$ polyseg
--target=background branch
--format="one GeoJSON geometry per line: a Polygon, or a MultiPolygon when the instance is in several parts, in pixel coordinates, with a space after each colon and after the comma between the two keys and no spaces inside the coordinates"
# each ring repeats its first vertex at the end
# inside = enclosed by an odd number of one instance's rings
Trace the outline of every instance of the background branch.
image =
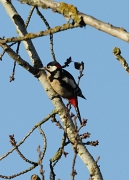
{"type": "MultiPolygon", "coordinates": [[[[25,141],[31,134],[36,128],[40,126],[48,120],[55,114],[57,114],[57,111],[55,110],[53,110],[48,116],[36,124],[27,134],[22,140],[22,141],[17,144],[16,146],[18,147],[25,142],[25,141]]],[[[16,147],[15,147],[12,149],[4,155],[0,157],[0,160],[4,159],[6,157],[16,149],[16,147]]],[[[45,145],[46,147],[46,144],[45,145]]]]}
{"type": "MultiPolygon", "coordinates": [[[[11,19],[14,24],[16,28],[16,30],[19,35],[20,36],[24,36],[28,33],[27,32],[24,21],[23,20],[14,7],[11,2],[11,1],[0,0],[0,1],[5,9],[7,13],[11,19]]],[[[42,63],[39,56],[38,55],[33,44],[31,40],[27,40],[23,42],[25,48],[30,58],[30,59],[34,66],[42,67],[42,63]]]]}
{"type": "MultiPolygon", "coordinates": [[[[91,16],[90,16],[78,11],[78,15],[82,17],[85,24],[93,27],[99,30],[109,34],[123,40],[127,42],[129,42],[129,34],[125,29],[120,27],[116,27],[108,23],[103,22],[91,16]]],[[[18,0],[22,3],[31,5],[38,6],[43,8],[45,4],[45,8],[50,8],[55,12],[61,13],[60,4],[61,3],[51,1],[41,0],[40,1],[36,0],[30,0],[32,1],[26,0],[18,0]]],[[[66,8],[65,6],[64,8],[66,8]]],[[[70,12],[69,13],[70,15],[70,12]]]]}
{"type": "Polygon", "coordinates": [[[28,40],[40,37],[46,36],[48,35],[57,33],[63,31],[70,29],[72,29],[80,26],[77,24],[73,25],[73,24],[66,23],[68,24],[64,24],[61,26],[57,26],[53,28],[49,28],[49,30],[41,31],[37,33],[29,33],[23,36],[19,37],[15,37],[7,38],[3,40],[4,39],[0,39],[0,43],[2,44],[12,42],[16,42],[23,41],[23,42],[28,40]]]}
{"type": "MultiPolygon", "coordinates": [[[[56,61],[56,59],[53,47],[53,35],[54,34],[50,33],[50,48],[52,56],[54,61],[56,61]]],[[[50,28],[49,24],[45,18],[41,13],[38,8],[39,7],[36,7],[37,13],[44,22],[48,30],[50,29],[50,28]]]]}
{"type": "Polygon", "coordinates": [[[129,75],[129,66],[125,59],[121,56],[121,50],[117,47],[116,46],[113,50],[113,53],[116,58],[127,72],[129,75]]]}

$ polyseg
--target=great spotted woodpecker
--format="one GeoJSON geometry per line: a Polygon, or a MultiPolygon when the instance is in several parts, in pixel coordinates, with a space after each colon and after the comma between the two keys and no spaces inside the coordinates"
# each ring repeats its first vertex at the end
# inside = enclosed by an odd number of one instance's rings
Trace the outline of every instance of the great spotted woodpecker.
{"type": "Polygon", "coordinates": [[[78,117],[81,124],[82,124],[80,113],[78,106],[78,100],[77,96],[81,97],[82,98],[86,99],[83,95],[81,90],[77,84],[74,78],[69,72],[62,68],[62,67],[58,62],[54,61],[49,63],[48,63],[45,69],[46,69],[47,73],[47,79],[49,83],[50,83],[52,87],[56,92],[57,94],[66,99],[74,106],[78,117]]]}

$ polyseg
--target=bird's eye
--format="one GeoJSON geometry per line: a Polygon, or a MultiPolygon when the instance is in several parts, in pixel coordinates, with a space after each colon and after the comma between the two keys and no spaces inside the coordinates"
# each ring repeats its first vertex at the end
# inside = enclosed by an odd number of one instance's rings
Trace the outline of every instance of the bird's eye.
{"type": "Polygon", "coordinates": [[[47,69],[50,69],[50,66],[47,66],[47,69]]]}

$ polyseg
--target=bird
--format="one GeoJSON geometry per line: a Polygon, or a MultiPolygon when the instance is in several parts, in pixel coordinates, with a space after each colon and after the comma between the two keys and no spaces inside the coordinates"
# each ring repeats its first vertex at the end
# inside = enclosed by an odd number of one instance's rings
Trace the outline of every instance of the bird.
{"type": "Polygon", "coordinates": [[[45,69],[47,72],[47,79],[50,84],[57,94],[66,99],[70,102],[69,103],[73,105],[76,111],[78,118],[80,122],[81,125],[82,123],[81,117],[78,105],[78,96],[84,99],[86,99],[82,93],[81,89],[80,88],[76,82],[74,78],[69,72],[62,68],[62,66],[56,61],[51,61],[53,62],[49,62],[45,68],[45,69]]]}

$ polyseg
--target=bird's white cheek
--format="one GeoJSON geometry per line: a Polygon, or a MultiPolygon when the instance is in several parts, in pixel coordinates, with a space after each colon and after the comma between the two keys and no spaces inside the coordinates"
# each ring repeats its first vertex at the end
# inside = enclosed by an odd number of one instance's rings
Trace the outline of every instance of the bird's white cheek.
{"type": "Polygon", "coordinates": [[[51,71],[49,72],[52,72],[56,70],[58,68],[55,66],[51,66],[49,70],[51,71]]]}

